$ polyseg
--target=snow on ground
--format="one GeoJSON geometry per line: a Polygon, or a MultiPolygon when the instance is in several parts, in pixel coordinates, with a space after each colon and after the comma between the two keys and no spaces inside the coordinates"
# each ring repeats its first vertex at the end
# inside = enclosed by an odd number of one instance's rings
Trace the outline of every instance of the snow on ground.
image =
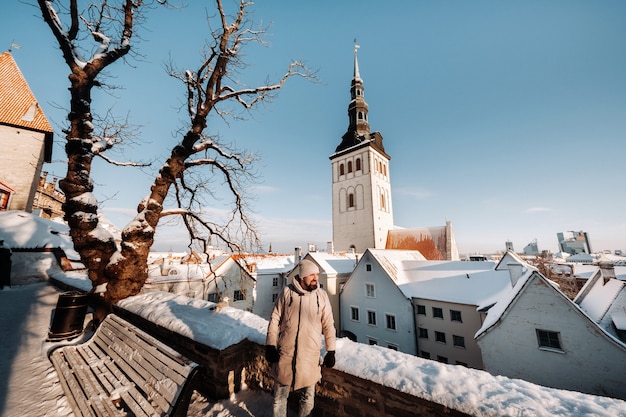
{"type": "MultiPolygon", "coordinates": [[[[0,417],[70,417],[74,415],[65,397],[57,375],[46,353],[60,342],[46,342],[53,310],[62,291],[45,282],[22,286],[6,287],[0,291],[0,417]]],[[[243,390],[231,399],[215,403],[210,402],[199,394],[195,395],[188,414],[189,417],[271,417],[271,394],[248,390],[243,390]]],[[[77,342],[89,335],[87,331],[83,336],[62,343],[77,342]]],[[[91,318],[87,313],[86,329],[91,318]]]]}

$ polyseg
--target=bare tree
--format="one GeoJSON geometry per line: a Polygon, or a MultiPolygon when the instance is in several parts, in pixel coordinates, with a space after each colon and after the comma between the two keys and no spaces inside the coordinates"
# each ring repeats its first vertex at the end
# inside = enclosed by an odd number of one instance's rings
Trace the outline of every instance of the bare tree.
{"type": "Polygon", "coordinates": [[[59,184],[66,195],[65,214],[75,248],[88,269],[88,275],[94,286],[106,283],[105,301],[112,303],[139,292],[147,277],[147,258],[160,220],[166,215],[176,215],[181,217],[190,234],[190,244],[208,245],[211,239],[217,239],[236,252],[258,241],[255,228],[248,214],[246,184],[253,176],[251,166],[255,157],[230,149],[206,132],[210,113],[225,118],[234,115],[231,103],[246,111],[269,98],[292,76],[315,78],[302,63],[294,61],[280,80],[253,88],[240,88],[234,78],[235,70],[243,64],[240,60],[240,49],[249,42],[262,42],[263,29],[256,30],[247,18],[246,9],[253,3],[240,0],[236,11],[230,17],[220,0],[215,0],[217,28],[211,31],[209,47],[196,70],[175,71],[171,65],[169,74],[181,80],[186,90],[189,125],[183,129],[180,141],[172,146],[170,155],[162,164],[146,197],[138,203],[136,217],[122,230],[122,240],[119,250],[110,234],[104,231],[97,220],[98,203],[92,194],[94,186],[91,176],[91,167],[94,157],[100,157],[114,163],[103,154],[118,143],[121,132],[110,123],[95,128],[91,94],[93,89],[103,86],[103,71],[130,53],[134,32],[147,7],[146,0],[100,0],[80,9],[77,0],[68,0],[64,6],[59,1],[37,0],[44,18],[57,40],[70,71],[70,106],[65,148],[68,159],[67,175],[59,184]],[[218,219],[202,212],[204,199],[212,196],[211,185],[224,183],[232,198],[232,210],[218,219]],[[172,209],[165,209],[164,204],[169,195],[172,209]],[[114,131],[115,135],[107,137],[107,131],[114,131]],[[203,172],[213,179],[207,182],[203,172]]]}

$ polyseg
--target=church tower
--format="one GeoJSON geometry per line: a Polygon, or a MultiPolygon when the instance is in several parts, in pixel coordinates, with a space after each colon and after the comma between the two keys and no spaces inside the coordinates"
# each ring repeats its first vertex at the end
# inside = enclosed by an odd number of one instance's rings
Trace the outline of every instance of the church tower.
{"type": "Polygon", "coordinates": [[[348,108],[349,126],[339,145],[330,157],[332,168],[332,200],[333,246],[335,251],[347,251],[351,249],[358,253],[363,253],[367,248],[385,249],[388,231],[393,228],[393,219],[389,164],[391,157],[385,153],[382,135],[378,132],[371,133],[368,118],[368,106],[364,98],[363,81],[360,76],[357,55],[358,45],[354,47],[354,73],[350,89],[351,99],[348,108]]]}

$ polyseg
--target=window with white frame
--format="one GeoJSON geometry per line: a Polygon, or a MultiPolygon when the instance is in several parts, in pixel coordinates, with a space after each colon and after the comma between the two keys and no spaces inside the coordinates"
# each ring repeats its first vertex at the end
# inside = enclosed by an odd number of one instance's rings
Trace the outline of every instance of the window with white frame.
{"type": "Polygon", "coordinates": [[[396,316],[392,314],[385,314],[386,322],[386,328],[389,330],[396,330],[396,316]]]}
{"type": "Polygon", "coordinates": [[[365,284],[366,290],[366,297],[371,298],[375,298],[375,287],[373,283],[367,283],[365,284]]]}
{"type": "Polygon", "coordinates": [[[462,318],[461,311],[455,310],[450,310],[450,315],[451,321],[458,322],[462,322],[462,318]]]}
{"type": "Polygon", "coordinates": [[[374,326],[376,326],[376,312],[371,310],[369,310],[367,311],[368,317],[368,324],[374,326]]]}
{"type": "Polygon", "coordinates": [[[562,350],[559,332],[536,329],[536,331],[538,342],[540,348],[544,348],[558,350],[562,350]]]}
{"type": "Polygon", "coordinates": [[[453,335],[453,345],[456,347],[465,349],[463,348],[467,347],[465,345],[464,337],[456,335],[453,335]]]}
{"type": "Polygon", "coordinates": [[[359,322],[359,308],[357,307],[352,306],[351,309],[351,320],[359,322]]]}

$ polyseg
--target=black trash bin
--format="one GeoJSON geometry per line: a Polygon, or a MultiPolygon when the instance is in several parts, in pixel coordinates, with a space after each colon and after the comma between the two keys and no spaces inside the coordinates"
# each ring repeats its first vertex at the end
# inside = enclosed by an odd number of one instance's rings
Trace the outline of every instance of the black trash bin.
{"type": "Polygon", "coordinates": [[[58,299],[56,308],[53,313],[53,316],[48,337],[49,340],[60,340],[72,338],[82,333],[86,314],[88,307],[88,295],[77,291],[71,291],[60,294],[58,299]]]}
{"type": "Polygon", "coordinates": [[[2,289],[5,285],[10,287],[10,279],[12,262],[11,259],[12,253],[11,249],[5,246],[3,240],[0,240],[0,289],[2,289]]]}

